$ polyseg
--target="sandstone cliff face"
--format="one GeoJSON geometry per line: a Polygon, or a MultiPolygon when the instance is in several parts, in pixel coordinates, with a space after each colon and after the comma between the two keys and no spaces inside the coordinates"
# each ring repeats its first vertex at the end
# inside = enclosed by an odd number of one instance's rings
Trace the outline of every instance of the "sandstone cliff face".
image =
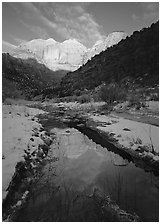
{"type": "Polygon", "coordinates": [[[60,69],[73,71],[79,68],[83,63],[83,59],[84,55],[87,50],[87,48],[75,40],[67,40],[61,43],[57,42],[51,38],[47,40],[36,39],[25,43],[20,44],[12,53],[11,55],[15,57],[20,58],[26,59],[30,57],[32,58],[36,58],[40,63],[44,63],[47,67],[55,71],[56,70],[60,70],[60,69]]]}
{"type": "Polygon", "coordinates": [[[83,45],[76,40],[74,39],[70,39],[60,43],[51,38],[47,40],[38,39],[32,40],[28,42],[20,44],[11,54],[13,56],[19,58],[27,59],[28,58],[34,58],[39,62],[44,64],[49,68],[54,71],[59,70],[66,70],[73,71],[77,70],[80,66],[84,64],[90,59],[97,54],[116,44],[127,36],[128,35],[123,32],[113,32],[104,40],[106,41],[97,41],[95,45],[90,49],[88,49],[83,45]]]}
{"type": "Polygon", "coordinates": [[[60,69],[67,70],[75,70],[79,68],[83,63],[83,61],[84,55],[87,50],[87,48],[75,40],[67,40],[63,42],[55,44],[56,45],[48,46],[44,51],[44,60],[49,64],[51,69],[56,69],[56,70],[60,69]]]}

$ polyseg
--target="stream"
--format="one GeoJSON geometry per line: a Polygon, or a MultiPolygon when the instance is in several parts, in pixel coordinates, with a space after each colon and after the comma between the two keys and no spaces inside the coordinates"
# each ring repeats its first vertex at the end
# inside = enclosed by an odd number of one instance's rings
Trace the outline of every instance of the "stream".
{"type": "Polygon", "coordinates": [[[142,221],[159,221],[159,182],[158,177],[151,172],[145,172],[142,168],[136,167],[129,155],[118,153],[109,145],[99,144],[99,138],[93,135],[92,139],[88,138],[91,136],[88,129],[83,133],[82,129],[78,130],[70,124],[69,126],[59,122],[46,120],[45,125],[50,129],[51,135],[54,141],[49,152],[49,161],[44,168],[41,177],[31,192],[31,196],[26,206],[21,211],[15,221],[100,221],[105,221],[100,219],[100,214],[97,214],[97,207],[91,203],[92,202],[84,197],[88,195],[92,194],[94,188],[99,188],[104,194],[108,195],[118,204],[120,208],[130,212],[134,212],[140,217],[142,221]]]}

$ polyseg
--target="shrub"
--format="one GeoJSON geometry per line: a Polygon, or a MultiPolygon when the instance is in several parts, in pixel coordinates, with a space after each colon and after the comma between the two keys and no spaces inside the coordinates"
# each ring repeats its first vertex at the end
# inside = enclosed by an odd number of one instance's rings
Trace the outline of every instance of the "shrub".
{"type": "Polygon", "coordinates": [[[159,101],[159,93],[154,93],[153,95],[152,93],[151,100],[154,101],[159,101]]]}
{"type": "Polygon", "coordinates": [[[71,97],[71,101],[73,102],[77,101],[77,97],[78,96],[74,95],[72,96],[71,97]]]}
{"type": "Polygon", "coordinates": [[[92,97],[93,97],[94,102],[100,102],[102,100],[99,93],[94,93],[92,97]]]}
{"type": "Polygon", "coordinates": [[[125,89],[124,89],[120,87],[119,86],[119,85],[115,83],[110,83],[112,84],[102,86],[100,89],[100,98],[104,101],[109,103],[113,103],[115,101],[122,101],[126,100],[126,93],[125,89]]]}
{"type": "Polygon", "coordinates": [[[60,98],[56,98],[55,101],[56,103],[60,103],[61,101],[61,99],[60,98]]]}
{"type": "Polygon", "coordinates": [[[84,94],[82,95],[78,97],[77,96],[77,100],[78,102],[84,104],[82,103],[86,103],[90,102],[91,98],[90,100],[90,95],[84,94]]]}
{"type": "Polygon", "coordinates": [[[129,106],[141,106],[140,99],[141,98],[137,95],[133,93],[134,94],[130,94],[128,97],[128,100],[130,104],[129,106]]]}

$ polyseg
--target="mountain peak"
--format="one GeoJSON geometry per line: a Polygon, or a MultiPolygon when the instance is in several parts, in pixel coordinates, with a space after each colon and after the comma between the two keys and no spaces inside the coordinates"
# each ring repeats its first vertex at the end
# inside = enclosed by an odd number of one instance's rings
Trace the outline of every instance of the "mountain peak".
{"type": "Polygon", "coordinates": [[[90,48],[84,58],[84,64],[90,59],[96,55],[97,55],[103,51],[105,51],[107,48],[117,44],[123,39],[124,39],[128,36],[127,35],[124,31],[115,31],[111,33],[104,39],[106,40],[99,40],[95,43],[91,49],[90,48]]]}
{"type": "Polygon", "coordinates": [[[126,33],[123,31],[115,31],[111,33],[110,33],[107,37],[105,41],[107,47],[110,47],[119,43],[121,40],[126,38],[127,37],[127,33],[126,33]]]}
{"type": "Polygon", "coordinates": [[[125,31],[122,31],[116,30],[112,32],[110,33],[125,33],[125,31]]]}
{"type": "Polygon", "coordinates": [[[45,64],[47,67],[55,71],[58,70],[66,70],[73,71],[79,68],[83,63],[83,57],[87,49],[86,47],[75,39],[72,39],[66,40],[62,43],[58,42],[51,38],[50,38],[46,40],[40,39],[35,39],[25,43],[20,44],[12,53],[12,56],[19,58],[27,59],[28,58],[34,58],[41,63],[45,64]]]}
{"type": "Polygon", "coordinates": [[[74,38],[71,38],[64,41],[64,42],[68,41],[69,42],[80,42],[78,40],[74,38]]]}
{"type": "Polygon", "coordinates": [[[80,45],[86,47],[76,39],[72,38],[70,39],[68,39],[63,42],[61,43],[63,44],[67,44],[65,43],[70,44],[75,44],[80,45]]]}
{"type": "Polygon", "coordinates": [[[109,34],[105,40],[98,40],[95,44],[91,49],[87,49],[84,45],[77,40],[78,39],[71,38],[60,43],[51,38],[45,40],[43,39],[34,39],[30,41],[23,43],[22,43],[15,49],[14,50],[11,55],[18,58],[22,58],[25,59],[30,58],[34,58],[41,63],[45,64],[47,67],[55,71],[58,70],[67,70],[72,71],[76,70],[83,64],[84,64],[90,59],[101,52],[107,49],[107,48],[116,44],[127,36],[126,32],[120,31],[114,31],[113,33],[109,34]]]}
{"type": "Polygon", "coordinates": [[[47,42],[56,43],[58,41],[56,41],[52,38],[50,38],[45,41],[47,42]]]}

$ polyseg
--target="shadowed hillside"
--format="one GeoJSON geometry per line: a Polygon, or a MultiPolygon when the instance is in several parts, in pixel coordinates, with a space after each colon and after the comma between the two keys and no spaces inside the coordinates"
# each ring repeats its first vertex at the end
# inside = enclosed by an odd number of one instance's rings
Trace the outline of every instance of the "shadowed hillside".
{"type": "Polygon", "coordinates": [[[28,99],[32,99],[34,96],[39,95],[44,95],[49,94],[54,91],[55,88],[57,84],[66,73],[65,71],[57,71],[55,72],[49,69],[42,64],[39,64],[36,60],[32,59],[22,60],[23,59],[18,59],[13,57],[8,54],[2,54],[2,76],[3,90],[2,88],[3,96],[3,100],[7,97],[20,97],[28,99]]]}
{"type": "Polygon", "coordinates": [[[109,48],[105,51],[94,57],[83,66],[78,69],[77,71],[68,73],[62,80],[61,85],[61,89],[60,96],[66,96],[75,94],[80,96],[84,90],[89,90],[93,89],[98,86],[104,82],[108,84],[115,82],[119,84],[125,83],[125,86],[129,82],[141,85],[142,87],[147,86],[152,86],[158,84],[159,78],[159,22],[154,23],[148,28],[144,28],[140,31],[136,31],[129,37],[124,40],[122,40],[119,44],[109,48]]]}

